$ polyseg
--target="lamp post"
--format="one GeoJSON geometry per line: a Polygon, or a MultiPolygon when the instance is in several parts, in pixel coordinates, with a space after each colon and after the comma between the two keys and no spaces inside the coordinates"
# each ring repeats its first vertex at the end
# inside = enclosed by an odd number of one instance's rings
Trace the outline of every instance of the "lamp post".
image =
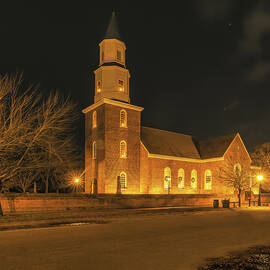
{"type": "Polygon", "coordinates": [[[261,206],[261,181],[263,180],[263,176],[262,175],[258,175],[257,178],[257,179],[259,182],[259,187],[258,202],[258,206],[261,206]]]}

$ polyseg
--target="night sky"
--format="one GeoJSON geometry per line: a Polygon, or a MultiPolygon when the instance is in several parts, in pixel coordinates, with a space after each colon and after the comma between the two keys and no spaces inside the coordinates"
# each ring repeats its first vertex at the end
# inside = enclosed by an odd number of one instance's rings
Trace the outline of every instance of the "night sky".
{"type": "Polygon", "coordinates": [[[270,110],[269,106],[270,74],[270,1],[250,0],[181,0],[179,6],[160,4],[142,5],[134,6],[132,1],[124,6],[110,4],[99,6],[93,6],[93,1],[36,1],[32,3],[23,1],[13,1],[5,5],[1,3],[0,30],[1,37],[0,48],[1,53],[0,64],[0,73],[24,72],[24,77],[27,82],[40,84],[43,91],[57,89],[65,95],[69,94],[78,103],[81,120],[78,124],[78,133],[82,142],[84,137],[83,122],[84,115],[80,111],[93,103],[94,87],[94,71],[98,66],[98,44],[103,38],[113,9],[115,9],[121,36],[127,47],[127,66],[131,74],[130,86],[131,103],[145,108],[142,114],[142,125],[146,126],[189,134],[201,138],[223,135],[238,131],[250,151],[256,145],[270,140],[270,110]]]}

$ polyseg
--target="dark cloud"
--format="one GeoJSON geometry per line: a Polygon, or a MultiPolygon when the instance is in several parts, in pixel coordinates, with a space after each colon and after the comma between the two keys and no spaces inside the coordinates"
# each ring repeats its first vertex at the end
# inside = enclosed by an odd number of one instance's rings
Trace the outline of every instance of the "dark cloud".
{"type": "Polygon", "coordinates": [[[240,52],[246,57],[252,57],[254,60],[252,64],[248,68],[245,73],[245,78],[249,81],[260,81],[270,74],[270,60],[265,57],[268,53],[265,49],[264,43],[265,41],[265,37],[270,34],[270,11],[268,5],[266,1],[258,1],[256,7],[255,5],[245,17],[243,23],[243,34],[241,39],[239,43],[240,52]]]}

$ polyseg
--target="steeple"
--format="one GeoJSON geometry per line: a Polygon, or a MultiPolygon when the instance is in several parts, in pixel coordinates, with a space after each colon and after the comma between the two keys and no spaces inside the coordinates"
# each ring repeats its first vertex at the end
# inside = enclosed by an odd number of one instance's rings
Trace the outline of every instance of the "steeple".
{"type": "Polygon", "coordinates": [[[125,52],[126,48],[125,43],[121,40],[118,29],[115,12],[113,12],[104,38],[99,45],[100,49],[99,62],[99,68],[94,71],[95,75],[95,94],[94,101],[95,103],[104,98],[117,100],[126,102],[130,103],[129,92],[129,81],[130,75],[128,69],[126,69],[125,60],[125,52]]]}
{"type": "Polygon", "coordinates": [[[121,40],[120,34],[119,33],[118,26],[115,13],[113,10],[112,15],[107,29],[104,39],[116,39],[121,40]]]}

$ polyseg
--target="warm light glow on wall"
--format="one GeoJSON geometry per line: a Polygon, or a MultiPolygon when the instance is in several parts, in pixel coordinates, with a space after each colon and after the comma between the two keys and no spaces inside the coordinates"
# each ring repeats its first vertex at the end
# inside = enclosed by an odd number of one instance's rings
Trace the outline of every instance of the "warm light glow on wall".
{"type": "Polygon", "coordinates": [[[97,93],[100,93],[101,91],[101,82],[99,80],[97,83],[97,93]]]}

